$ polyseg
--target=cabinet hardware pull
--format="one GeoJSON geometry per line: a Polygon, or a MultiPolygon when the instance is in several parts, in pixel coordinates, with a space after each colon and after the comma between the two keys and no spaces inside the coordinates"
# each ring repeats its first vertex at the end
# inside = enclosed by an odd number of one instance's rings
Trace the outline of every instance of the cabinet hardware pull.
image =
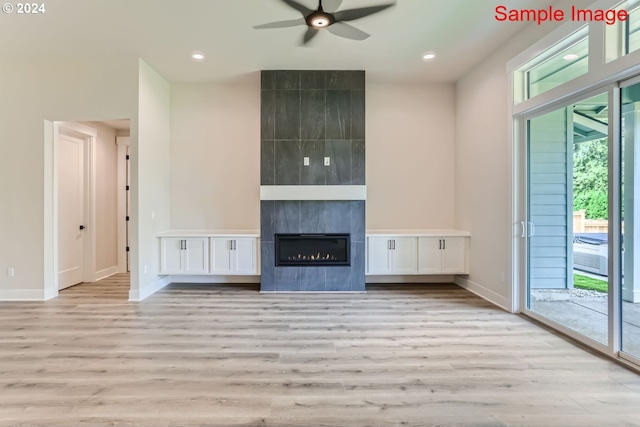
{"type": "Polygon", "coordinates": [[[442,248],[442,239],[439,239],[439,250],[443,249],[442,248]]]}
{"type": "Polygon", "coordinates": [[[446,239],[443,239],[442,241],[443,245],[442,249],[445,250],[446,250],[446,239]]]}
{"type": "Polygon", "coordinates": [[[394,251],[396,249],[395,244],[396,243],[395,239],[392,240],[393,244],[392,242],[393,248],[394,251]]]}

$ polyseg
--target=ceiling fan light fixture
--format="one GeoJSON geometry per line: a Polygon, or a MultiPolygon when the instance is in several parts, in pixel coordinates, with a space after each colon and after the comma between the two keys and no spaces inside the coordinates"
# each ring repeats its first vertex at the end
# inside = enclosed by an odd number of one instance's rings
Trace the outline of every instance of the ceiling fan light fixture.
{"type": "Polygon", "coordinates": [[[326,13],[320,10],[318,10],[307,17],[307,22],[311,27],[316,28],[323,28],[327,27],[331,25],[332,21],[331,17],[326,13]]]}

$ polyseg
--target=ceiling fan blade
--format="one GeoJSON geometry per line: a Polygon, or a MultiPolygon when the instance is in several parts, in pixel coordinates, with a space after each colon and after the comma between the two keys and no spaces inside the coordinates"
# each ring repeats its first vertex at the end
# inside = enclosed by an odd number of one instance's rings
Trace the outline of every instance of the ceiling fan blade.
{"type": "Polygon", "coordinates": [[[363,31],[346,23],[342,22],[336,22],[327,28],[328,31],[337,36],[338,36],[354,40],[363,40],[367,39],[370,35],[363,31]]]}
{"type": "Polygon", "coordinates": [[[308,8],[294,0],[280,0],[292,8],[296,9],[298,11],[304,16],[306,16],[313,12],[313,10],[308,8]]]}
{"type": "Polygon", "coordinates": [[[305,33],[302,41],[302,45],[306,45],[307,44],[317,35],[319,31],[315,28],[311,27],[308,27],[307,31],[305,33]]]}
{"type": "Polygon", "coordinates": [[[292,20],[280,21],[259,25],[252,27],[255,29],[266,29],[285,28],[292,27],[300,25],[306,25],[306,22],[304,18],[297,18],[299,19],[292,20]]]}
{"type": "Polygon", "coordinates": [[[362,8],[345,10],[334,13],[334,15],[337,21],[350,21],[359,19],[382,11],[396,4],[395,3],[389,4],[362,8]]]}
{"type": "Polygon", "coordinates": [[[337,11],[341,5],[343,1],[344,0],[323,0],[323,8],[326,12],[333,13],[337,11]]]}

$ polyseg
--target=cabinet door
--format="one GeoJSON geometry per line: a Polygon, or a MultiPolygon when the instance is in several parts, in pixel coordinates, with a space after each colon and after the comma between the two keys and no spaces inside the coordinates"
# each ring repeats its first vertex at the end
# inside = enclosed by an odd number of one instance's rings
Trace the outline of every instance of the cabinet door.
{"type": "Polygon", "coordinates": [[[161,255],[160,270],[160,274],[180,274],[182,271],[182,257],[183,239],[179,238],[161,238],[160,244],[161,248],[160,255],[161,255]]]}
{"type": "Polygon", "coordinates": [[[232,272],[232,268],[231,239],[227,238],[210,238],[211,264],[211,273],[216,274],[228,274],[232,272]]]}
{"type": "Polygon", "coordinates": [[[456,273],[458,274],[467,273],[467,260],[466,255],[467,237],[447,237],[444,238],[442,254],[442,273],[456,273]]]}
{"type": "Polygon", "coordinates": [[[417,274],[417,237],[394,237],[392,241],[391,260],[392,258],[391,273],[394,274],[417,274]]]}
{"type": "Polygon", "coordinates": [[[236,274],[248,274],[253,275],[258,274],[257,267],[257,261],[256,238],[233,238],[234,243],[232,252],[233,266],[233,272],[236,274]]]}
{"type": "Polygon", "coordinates": [[[367,237],[367,274],[390,274],[390,239],[386,237],[367,237]]]}
{"type": "Polygon", "coordinates": [[[442,238],[438,237],[419,237],[418,242],[418,272],[421,274],[437,274],[442,272],[442,238]]]}
{"type": "Polygon", "coordinates": [[[185,274],[209,274],[209,266],[208,247],[209,245],[208,238],[185,238],[185,248],[183,252],[183,259],[182,272],[185,274]]]}

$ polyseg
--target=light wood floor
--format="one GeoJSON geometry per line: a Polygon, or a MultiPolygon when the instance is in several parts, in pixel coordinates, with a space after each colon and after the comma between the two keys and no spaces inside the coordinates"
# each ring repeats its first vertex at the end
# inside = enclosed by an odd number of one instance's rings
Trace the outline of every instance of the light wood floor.
{"type": "Polygon", "coordinates": [[[590,426],[640,426],[640,376],[586,351],[520,317],[506,313],[456,286],[371,286],[367,294],[258,294],[256,286],[172,285],[141,303],[127,303],[128,277],[116,276],[100,282],[72,287],[47,303],[0,303],[0,426],[9,426],[355,426],[590,426]]]}

